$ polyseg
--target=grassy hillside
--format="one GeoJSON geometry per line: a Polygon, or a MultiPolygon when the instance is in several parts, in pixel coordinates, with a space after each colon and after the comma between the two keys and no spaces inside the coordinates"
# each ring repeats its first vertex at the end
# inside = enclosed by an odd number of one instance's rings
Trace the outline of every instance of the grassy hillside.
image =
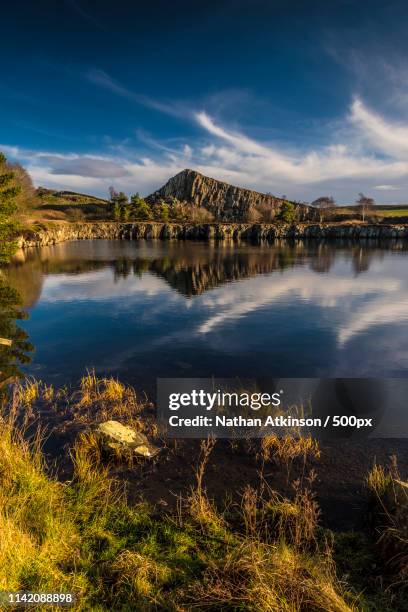
{"type": "Polygon", "coordinates": [[[20,206],[20,220],[24,225],[29,226],[41,222],[53,221],[72,222],[84,220],[103,220],[109,217],[107,209],[108,204],[107,200],[86,194],[69,191],[59,191],[41,187],[36,189],[34,194],[27,206],[20,206]]]}

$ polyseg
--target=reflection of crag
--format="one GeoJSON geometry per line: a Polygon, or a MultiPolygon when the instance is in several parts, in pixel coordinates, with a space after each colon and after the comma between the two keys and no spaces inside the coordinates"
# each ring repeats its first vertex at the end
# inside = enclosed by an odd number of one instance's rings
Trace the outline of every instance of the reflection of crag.
{"type": "Polygon", "coordinates": [[[295,265],[295,259],[289,255],[284,258],[270,252],[257,255],[253,253],[247,255],[219,257],[207,260],[203,258],[195,261],[171,261],[169,265],[163,266],[162,260],[156,260],[151,263],[150,270],[165,279],[169,285],[183,295],[188,296],[199,295],[224,283],[252,277],[257,275],[270,273],[278,269],[282,269],[295,265]]]}
{"type": "Polygon", "coordinates": [[[167,245],[166,252],[157,256],[154,250],[148,255],[136,252],[132,250],[122,253],[112,254],[109,248],[99,243],[97,252],[87,251],[76,254],[75,245],[64,244],[52,247],[45,247],[38,251],[25,252],[25,257],[9,267],[6,273],[9,284],[19,291],[23,299],[23,304],[26,308],[34,305],[41,293],[44,276],[51,274],[80,274],[99,270],[109,267],[113,269],[115,278],[125,278],[132,275],[140,276],[146,273],[152,273],[163,279],[174,289],[184,296],[199,295],[222,284],[303,265],[317,273],[327,273],[334,263],[337,255],[346,253],[356,273],[362,273],[368,270],[372,258],[384,256],[384,250],[364,248],[360,245],[349,246],[344,250],[329,244],[315,243],[309,244],[307,248],[302,244],[284,242],[274,247],[256,247],[245,249],[234,248],[220,249],[176,243],[167,245]]]}

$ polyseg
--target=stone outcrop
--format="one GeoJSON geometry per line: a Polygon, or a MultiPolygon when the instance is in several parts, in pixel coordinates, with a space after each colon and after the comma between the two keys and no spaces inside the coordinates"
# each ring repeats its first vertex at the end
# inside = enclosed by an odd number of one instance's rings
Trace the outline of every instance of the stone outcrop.
{"type": "Polygon", "coordinates": [[[216,220],[241,221],[247,219],[249,211],[257,207],[263,207],[270,208],[274,211],[279,210],[283,200],[272,195],[238,187],[229,184],[203,175],[191,169],[186,169],[173,177],[161,188],[146,198],[151,205],[163,200],[168,201],[174,198],[195,207],[202,207],[211,212],[216,220]]]}
{"type": "Polygon", "coordinates": [[[160,449],[149,442],[145,435],[136,431],[130,427],[124,425],[117,421],[111,420],[99,424],[95,429],[95,435],[99,441],[103,449],[108,452],[112,452],[120,456],[124,453],[128,453],[147,458],[151,458],[158,454],[160,449]]]}
{"type": "Polygon", "coordinates": [[[133,222],[131,223],[97,222],[91,223],[69,224],[58,226],[45,230],[27,232],[18,239],[19,248],[46,246],[66,241],[93,239],[125,239],[136,240],[140,239],[211,240],[227,240],[261,242],[272,242],[276,239],[296,239],[329,240],[334,239],[357,240],[408,239],[408,225],[395,225],[375,224],[369,225],[353,224],[305,224],[287,225],[235,223],[198,224],[186,223],[133,222]]]}

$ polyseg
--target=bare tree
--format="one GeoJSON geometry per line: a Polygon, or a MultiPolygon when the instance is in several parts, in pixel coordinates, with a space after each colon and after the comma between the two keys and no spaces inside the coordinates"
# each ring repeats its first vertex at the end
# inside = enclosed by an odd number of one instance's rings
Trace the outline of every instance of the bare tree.
{"type": "Polygon", "coordinates": [[[270,204],[265,203],[261,203],[256,206],[256,209],[260,215],[260,220],[265,223],[272,223],[275,217],[275,211],[274,207],[270,204]]]}
{"type": "Polygon", "coordinates": [[[374,199],[366,196],[362,193],[359,193],[359,197],[357,201],[357,206],[358,208],[361,212],[363,223],[365,220],[366,214],[371,211],[372,211],[375,205],[375,203],[374,199]]]}
{"type": "Polygon", "coordinates": [[[335,206],[335,199],[331,196],[322,196],[313,201],[311,204],[312,207],[318,210],[319,214],[319,221],[320,223],[329,216],[332,212],[335,206]]]}
{"type": "Polygon", "coordinates": [[[259,223],[262,219],[261,213],[255,207],[251,207],[245,212],[244,216],[245,222],[250,223],[259,223]]]}
{"type": "Polygon", "coordinates": [[[109,195],[110,201],[114,201],[118,194],[113,186],[110,186],[109,189],[109,195]]]}

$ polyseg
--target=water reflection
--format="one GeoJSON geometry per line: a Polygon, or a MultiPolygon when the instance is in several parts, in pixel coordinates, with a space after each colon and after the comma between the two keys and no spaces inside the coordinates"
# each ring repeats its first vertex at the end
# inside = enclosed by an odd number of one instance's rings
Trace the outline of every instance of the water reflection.
{"type": "Polygon", "coordinates": [[[0,343],[0,390],[2,390],[6,382],[15,377],[20,375],[21,371],[20,368],[23,364],[27,364],[31,361],[30,352],[34,349],[28,340],[28,334],[19,326],[18,321],[27,317],[21,307],[22,298],[15,288],[10,287],[4,279],[0,277],[0,339],[11,341],[11,346],[0,343]]]}
{"type": "Polygon", "coordinates": [[[62,244],[20,254],[20,260],[8,269],[8,283],[19,289],[31,317],[25,325],[38,350],[29,371],[46,378],[65,380],[79,377],[85,367],[95,367],[99,371],[115,373],[132,383],[147,386],[152,385],[156,376],[324,376],[404,376],[408,371],[408,281],[406,244],[286,243],[264,246],[167,242],[88,241],[62,244]]]}

